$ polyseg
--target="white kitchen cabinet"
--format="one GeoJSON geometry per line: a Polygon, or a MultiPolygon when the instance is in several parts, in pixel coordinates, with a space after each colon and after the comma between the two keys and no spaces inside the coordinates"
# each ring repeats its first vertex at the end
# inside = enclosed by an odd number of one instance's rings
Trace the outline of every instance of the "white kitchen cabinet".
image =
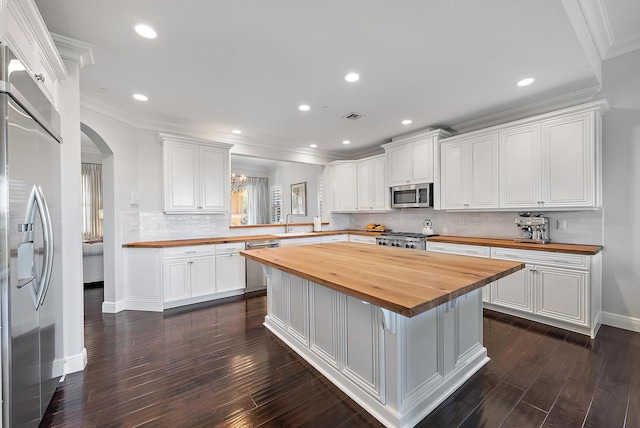
{"type": "Polygon", "coordinates": [[[540,123],[501,130],[499,134],[499,147],[500,159],[499,163],[500,175],[500,208],[522,208],[539,207],[542,200],[541,191],[541,154],[540,123]]]}
{"type": "Polygon", "coordinates": [[[441,209],[487,209],[498,208],[498,136],[496,132],[464,139],[454,138],[443,140],[440,150],[441,158],[440,169],[441,177],[440,192],[441,209]]]}
{"type": "Polygon", "coordinates": [[[321,236],[321,243],[340,242],[344,242],[349,241],[349,235],[347,234],[340,234],[338,235],[325,235],[321,236]]]}
{"type": "MultiPolygon", "coordinates": [[[[443,253],[461,255],[465,255],[486,258],[491,258],[491,248],[489,247],[471,245],[455,244],[436,242],[432,242],[427,239],[426,248],[427,251],[439,252],[443,253]]],[[[482,300],[486,302],[490,302],[491,286],[494,283],[486,285],[482,289],[482,300]]]]}
{"type": "Polygon", "coordinates": [[[349,236],[349,240],[350,242],[354,242],[373,245],[376,245],[376,239],[375,235],[367,236],[350,234],[349,236]]]}
{"type": "Polygon", "coordinates": [[[280,241],[280,246],[291,246],[300,245],[317,244],[322,243],[322,236],[317,236],[315,237],[292,238],[282,239],[280,241]]]}
{"type": "Polygon", "coordinates": [[[500,248],[492,248],[492,258],[526,262],[526,268],[523,270],[497,281],[498,285],[505,280],[510,281],[502,283],[502,298],[494,299],[494,292],[490,303],[486,307],[521,316],[537,321],[589,335],[594,338],[600,326],[602,284],[601,269],[601,253],[592,256],[560,253],[549,253],[540,251],[515,250],[500,248]],[[530,289],[530,305],[521,305],[521,297],[517,291],[530,289]]]}
{"type": "Polygon", "coordinates": [[[244,243],[233,243],[231,244],[220,244],[216,246],[216,292],[224,292],[238,290],[243,290],[246,286],[246,277],[245,258],[238,253],[245,248],[244,243]]]}
{"type": "Polygon", "coordinates": [[[492,284],[491,289],[490,302],[501,307],[510,308],[529,313],[533,313],[533,291],[531,274],[533,267],[526,264],[524,269],[496,281],[492,284]]]}
{"type": "Polygon", "coordinates": [[[331,212],[355,212],[357,209],[357,201],[358,183],[357,178],[358,174],[356,161],[336,161],[329,164],[330,172],[331,212]]]}
{"type": "Polygon", "coordinates": [[[230,204],[230,196],[229,150],[232,145],[161,133],[160,138],[163,145],[163,169],[164,209],[166,213],[194,213],[198,214],[228,212],[230,204]]]}
{"type": "Polygon", "coordinates": [[[348,378],[382,402],[384,402],[384,396],[382,396],[382,367],[381,360],[383,356],[383,331],[381,319],[381,313],[378,307],[369,303],[347,295],[343,296],[344,300],[344,363],[341,371],[348,378]]]}
{"type": "Polygon", "coordinates": [[[428,132],[398,139],[394,139],[391,143],[383,144],[387,160],[388,174],[388,186],[432,182],[439,182],[439,139],[452,135],[445,130],[436,130],[428,132]]]}
{"type": "Polygon", "coordinates": [[[358,212],[369,211],[384,211],[389,210],[390,200],[390,194],[386,182],[386,158],[384,154],[364,159],[357,161],[357,208],[358,212]]]}
{"type": "Polygon", "coordinates": [[[585,334],[594,338],[600,326],[602,283],[602,254],[586,255],[527,250],[433,242],[427,241],[427,250],[431,251],[517,261],[525,263],[525,268],[483,287],[483,301],[486,308],[502,312],[585,334]]]}
{"type": "Polygon", "coordinates": [[[599,173],[596,164],[595,122],[599,118],[592,112],[564,116],[556,119],[544,121],[542,125],[542,158],[541,167],[542,177],[541,192],[542,196],[541,205],[547,208],[567,208],[600,206],[601,202],[597,200],[596,190],[596,177],[599,173]]]}
{"type": "Polygon", "coordinates": [[[207,296],[216,293],[216,269],[215,246],[211,245],[169,248],[164,250],[163,265],[163,297],[164,307],[167,308],[189,303],[195,303],[188,300],[193,298],[198,299],[203,296],[207,296]]]}
{"type": "MultiPolygon", "coordinates": [[[[7,0],[4,4],[4,23],[2,35],[2,39],[11,49],[24,70],[29,74],[49,100],[56,106],[58,96],[59,80],[66,78],[66,69],[59,54],[34,2],[26,2],[15,0],[7,0]]],[[[18,71],[22,68],[17,65],[9,65],[10,70],[18,71]]]]}

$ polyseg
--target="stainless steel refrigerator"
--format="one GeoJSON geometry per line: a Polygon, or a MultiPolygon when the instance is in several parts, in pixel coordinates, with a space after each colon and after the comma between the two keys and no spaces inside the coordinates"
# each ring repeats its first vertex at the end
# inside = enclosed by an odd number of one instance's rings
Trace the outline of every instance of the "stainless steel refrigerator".
{"type": "Polygon", "coordinates": [[[60,232],[60,211],[61,189],[59,115],[23,66],[6,46],[0,44],[0,292],[2,367],[2,410],[4,427],[38,426],[62,375],[63,366],[61,273],[57,242],[60,232]]]}

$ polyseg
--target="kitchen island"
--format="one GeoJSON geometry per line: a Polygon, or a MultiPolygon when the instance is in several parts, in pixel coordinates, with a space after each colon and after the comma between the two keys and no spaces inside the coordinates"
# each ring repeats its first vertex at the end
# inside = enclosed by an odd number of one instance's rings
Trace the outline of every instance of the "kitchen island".
{"type": "Polygon", "coordinates": [[[469,257],[341,242],[333,243],[243,251],[241,255],[264,264],[268,278],[266,327],[387,427],[412,427],[442,402],[489,360],[482,344],[482,310],[481,287],[523,268],[524,263],[469,257]]]}

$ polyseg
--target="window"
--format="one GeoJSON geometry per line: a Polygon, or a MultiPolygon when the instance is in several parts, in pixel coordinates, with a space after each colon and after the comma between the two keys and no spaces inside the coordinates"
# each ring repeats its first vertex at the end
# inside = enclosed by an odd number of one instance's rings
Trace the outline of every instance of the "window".
{"type": "Polygon", "coordinates": [[[319,175],[318,178],[318,193],[317,191],[318,197],[318,202],[317,200],[318,206],[318,216],[322,217],[323,209],[322,211],[323,205],[323,184],[322,175],[319,175]]]}
{"type": "Polygon", "coordinates": [[[102,236],[103,232],[102,221],[102,170],[100,164],[94,164],[82,163],[82,203],[83,225],[83,234],[102,236]]]}
{"type": "Polygon", "coordinates": [[[282,219],[282,196],[283,192],[282,185],[275,185],[270,187],[270,219],[271,223],[280,223],[282,219]]]}

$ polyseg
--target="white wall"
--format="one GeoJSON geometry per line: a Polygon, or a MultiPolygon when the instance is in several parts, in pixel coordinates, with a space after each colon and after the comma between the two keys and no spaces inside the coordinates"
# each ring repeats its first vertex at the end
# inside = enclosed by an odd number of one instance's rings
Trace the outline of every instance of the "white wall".
{"type": "Polygon", "coordinates": [[[293,223],[309,222],[313,222],[313,218],[319,214],[318,209],[318,176],[323,174],[324,166],[317,165],[292,163],[278,168],[269,172],[269,186],[281,185],[283,190],[283,218],[291,212],[291,185],[299,183],[306,182],[306,216],[293,216],[293,223]]]}
{"type": "Polygon", "coordinates": [[[81,200],[80,114],[79,105],[79,68],[76,62],[64,60],[69,75],[60,84],[60,92],[58,109],[61,113],[61,133],[64,141],[61,147],[61,175],[62,199],[61,204],[62,225],[61,243],[62,261],[63,309],[65,371],[69,373],[83,370],[86,364],[86,351],[84,347],[84,309],[82,269],[82,248],[81,241],[82,233],[81,200]]]}
{"type": "Polygon", "coordinates": [[[640,331],[640,152],[640,50],[626,55],[603,62],[603,90],[600,96],[609,100],[612,109],[603,116],[603,193],[604,215],[603,290],[603,309],[607,314],[606,323],[640,331]]]}

